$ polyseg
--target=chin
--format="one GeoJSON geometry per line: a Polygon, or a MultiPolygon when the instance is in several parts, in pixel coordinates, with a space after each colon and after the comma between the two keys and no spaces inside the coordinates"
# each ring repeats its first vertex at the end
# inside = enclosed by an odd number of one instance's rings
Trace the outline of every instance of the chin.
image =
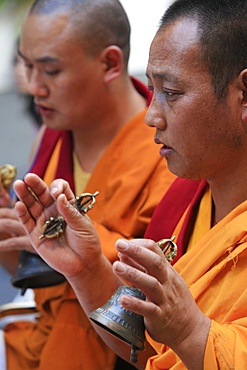
{"type": "Polygon", "coordinates": [[[44,117],[43,122],[44,124],[51,129],[56,130],[60,130],[64,129],[60,122],[56,122],[56,120],[52,120],[46,119],[44,117]]]}
{"type": "Polygon", "coordinates": [[[168,169],[175,175],[181,178],[192,180],[197,180],[195,181],[201,180],[204,178],[200,176],[200,174],[195,172],[188,168],[180,167],[176,165],[172,165],[168,160],[168,169]]]}

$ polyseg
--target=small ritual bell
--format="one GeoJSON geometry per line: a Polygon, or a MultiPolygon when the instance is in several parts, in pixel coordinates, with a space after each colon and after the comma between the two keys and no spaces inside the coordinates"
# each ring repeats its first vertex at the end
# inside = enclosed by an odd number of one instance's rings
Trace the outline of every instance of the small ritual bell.
{"type": "Polygon", "coordinates": [[[28,288],[39,288],[52,286],[57,285],[65,281],[65,277],[61,274],[54,270],[41,259],[38,255],[22,250],[19,254],[19,260],[18,267],[16,273],[11,277],[11,282],[13,286],[21,289],[22,296],[28,288]]]}
{"type": "MultiPolygon", "coordinates": [[[[139,315],[128,310],[123,307],[120,302],[121,295],[130,295],[140,299],[145,300],[146,298],[142,291],[137,288],[129,286],[120,286],[104,306],[98,308],[90,313],[89,317],[92,321],[131,346],[130,361],[133,363],[137,362],[138,356],[138,350],[144,351],[145,347],[145,328],[143,316],[139,315]]],[[[177,254],[177,246],[173,241],[175,236],[170,239],[163,239],[157,242],[158,245],[162,250],[165,255],[166,259],[170,262],[174,259],[177,254]]]]}
{"type": "Polygon", "coordinates": [[[144,350],[145,346],[145,329],[143,317],[137,314],[123,308],[120,302],[121,295],[131,295],[143,300],[145,300],[145,295],[137,288],[126,286],[120,286],[117,290],[103,307],[97,309],[90,313],[89,318],[97,324],[105,329],[109,332],[130,345],[131,345],[131,362],[137,362],[137,350],[144,350]]]}

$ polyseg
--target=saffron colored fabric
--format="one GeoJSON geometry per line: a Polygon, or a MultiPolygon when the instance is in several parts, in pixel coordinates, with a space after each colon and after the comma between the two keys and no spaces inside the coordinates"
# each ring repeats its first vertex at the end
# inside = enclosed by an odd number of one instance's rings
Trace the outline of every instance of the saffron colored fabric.
{"type": "MultiPolygon", "coordinates": [[[[188,252],[184,254],[174,266],[186,282],[198,306],[212,321],[205,352],[204,365],[204,370],[244,370],[247,365],[247,316],[246,312],[247,302],[246,276],[247,270],[247,200],[235,209],[216,225],[208,230],[195,245],[189,247],[188,252]]],[[[186,248],[185,243],[193,233],[193,226],[199,217],[209,225],[210,221],[206,219],[209,207],[199,207],[206,188],[206,183],[192,183],[179,179],[174,183],[173,190],[176,194],[174,186],[179,190],[179,185],[188,190],[194,186],[198,188],[195,197],[191,192],[191,199],[184,208],[189,204],[180,233],[183,233],[183,241],[178,234],[179,248],[184,252],[186,248]]],[[[182,370],[187,369],[174,352],[164,345],[155,342],[147,335],[148,339],[158,354],[149,359],[145,370],[182,370]]],[[[148,231],[148,237],[152,237],[152,224],[156,225],[158,219],[163,231],[163,223],[167,217],[165,210],[166,204],[166,195],[156,210],[148,231]]],[[[159,231],[155,230],[155,235],[159,231]]]]}
{"type": "MultiPolygon", "coordinates": [[[[167,169],[166,161],[159,156],[158,149],[153,140],[153,130],[147,127],[144,122],[146,109],[127,123],[113,140],[92,173],[84,191],[91,192],[99,191],[94,208],[88,214],[93,221],[100,237],[104,253],[111,262],[118,258],[114,246],[116,240],[121,237],[128,238],[142,237],[149,222],[156,206],[164,193],[175,178],[167,169]]],[[[37,323],[16,322],[8,326],[5,330],[5,340],[7,352],[7,370],[27,370],[31,369],[48,370],[109,370],[114,368],[116,357],[97,335],[79,304],[71,287],[66,282],[57,286],[35,290],[35,298],[40,317],[37,323]]],[[[71,187],[75,190],[73,164],[73,142],[71,132],[56,131],[46,128],[44,135],[31,170],[41,176],[48,184],[55,178],[64,178],[69,182],[71,187]]],[[[146,97],[148,105],[151,97],[149,93],[141,83],[134,81],[136,88],[146,97]]]]}

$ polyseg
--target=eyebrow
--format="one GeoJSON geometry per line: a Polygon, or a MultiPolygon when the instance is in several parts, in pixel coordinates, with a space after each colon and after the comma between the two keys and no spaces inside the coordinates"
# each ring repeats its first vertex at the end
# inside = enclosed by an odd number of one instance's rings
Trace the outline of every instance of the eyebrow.
{"type": "MultiPolygon", "coordinates": [[[[55,63],[59,61],[59,59],[57,58],[52,57],[48,56],[44,56],[44,57],[37,58],[35,61],[39,63],[55,63]]],[[[18,48],[17,52],[20,57],[25,60],[29,59],[25,57],[25,55],[21,52],[19,48],[18,48]]]]}
{"type": "MultiPolygon", "coordinates": [[[[174,83],[178,81],[178,79],[169,73],[165,72],[164,73],[160,73],[156,72],[158,73],[153,73],[152,76],[157,79],[166,80],[167,82],[174,83]]],[[[147,80],[148,79],[150,79],[149,75],[146,73],[147,80]]]]}

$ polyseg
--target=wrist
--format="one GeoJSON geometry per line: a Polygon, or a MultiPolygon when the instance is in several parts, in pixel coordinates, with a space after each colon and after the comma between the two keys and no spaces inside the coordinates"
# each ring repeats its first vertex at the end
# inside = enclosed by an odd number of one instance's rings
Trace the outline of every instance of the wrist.
{"type": "Polygon", "coordinates": [[[111,296],[122,282],[117,278],[113,272],[111,263],[108,260],[102,253],[95,259],[89,263],[85,265],[85,267],[79,274],[69,277],[68,280],[75,292],[84,310],[89,313],[93,310],[105,304],[106,302],[111,296]]]}
{"type": "Polygon", "coordinates": [[[195,319],[196,323],[188,336],[185,337],[182,341],[175,345],[172,348],[177,354],[183,362],[188,370],[204,370],[204,357],[207,341],[208,336],[211,324],[211,320],[206,316],[200,312],[196,320],[195,319]]]}

